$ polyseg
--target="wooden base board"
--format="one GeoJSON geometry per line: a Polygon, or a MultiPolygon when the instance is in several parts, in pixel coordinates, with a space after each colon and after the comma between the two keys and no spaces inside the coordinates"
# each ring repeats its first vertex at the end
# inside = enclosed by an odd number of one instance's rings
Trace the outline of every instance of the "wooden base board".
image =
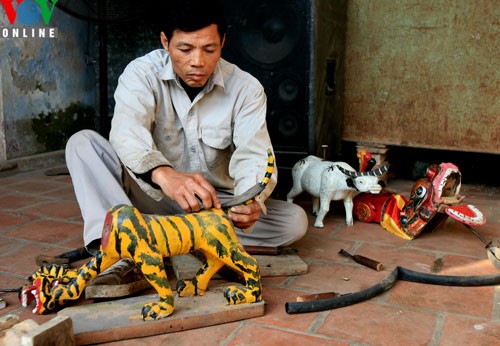
{"type": "Polygon", "coordinates": [[[58,312],[58,316],[68,316],[72,319],[76,345],[88,345],[175,332],[231,322],[260,316],[264,315],[265,307],[265,301],[251,304],[228,305],[223,295],[223,290],[232,283],[226,283],[211,287],[204,296],[186,297],[175,297],[175,310],[173,314],[166,318],[154,321],[142,321],[141,310],[145,303],[158,300],[158,295],[152,294],[92,304],[69,307],[58,312]]]}
{"type": "MultiPolygon", "coordinates": [[[[307,273],[308,269],[308,265],[297,255],[288,254],[286,255],[254,255],[259,264],[261,275],[262,277],[277,276],[286,276],[301,275],[307,273]]],[[[175,274],[178,280],[193,278],[201,265],[201,261],[191,254],[187,254],[185,255],[171,257],[170,260],[175,274]]],[[[220,276],[215,275],[214,279],[220,278],[220,276]]]]}

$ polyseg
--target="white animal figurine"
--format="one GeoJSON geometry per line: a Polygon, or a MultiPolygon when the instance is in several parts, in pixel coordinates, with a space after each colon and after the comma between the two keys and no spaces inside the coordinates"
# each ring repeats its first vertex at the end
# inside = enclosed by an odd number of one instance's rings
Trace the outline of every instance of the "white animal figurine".
{"type": "Polygon", "coordinates": [[[287,195],[287,201],[293,203],[293,198],[305,191],[312,195],[313,209],[313,214],[317,216],[313,227],[324,228],[323,219],[329,210],[331,201],[343,200],[346,214],[346,223],[349,227],[353,225],[353,218],[352,214],[353,206],[353,195],[356,191],[361,192],[369,192],[373,194],[378,194],[383,189],[379,182],[379,177],[383,174],[388,171],[389,164],[376,169],[364,172],[356,172],[351,166],[344,162],[336,162],[326,161],[318,157],[311,155],[297,162],[292,169],[293,186],[287,195]]]}

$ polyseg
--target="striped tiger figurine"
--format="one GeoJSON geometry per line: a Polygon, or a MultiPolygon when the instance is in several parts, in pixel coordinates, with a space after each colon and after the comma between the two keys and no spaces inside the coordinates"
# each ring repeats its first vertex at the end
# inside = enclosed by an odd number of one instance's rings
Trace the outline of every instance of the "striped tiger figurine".
{"type": "MultiPolygon", "coordinates": [[[[126,258],[132,259],[159,296],[159,301],[147,303],[142,308],[142,320],[154,320],[166,317],[174,312],[174,294],[171,288],[164,265],[164,258],[185,254],[198,250],[202,252],[206,259],[193,278],[179,281],[175,287],[180,297],[205,294],[211,277],[223,266],[227,265],[241,275],[246,285],[231,285],[224,290],[224,296],[229,304],[254,303],[262,300],[262,289],[258,264],[255,258],[247,253],[238,239],[232,222],[227,214],[228,208],[234,203],[226,203],[222,209],[213,208],[208,210],[172,216],[150,215],[141,214],[135,207],[124,205],[117,205],[109,210],[104,223],[100,251],[79,269],[67,269],[57,265],[42,266],[31,277],[33,284],[22,288],[21,301],[25,307],[35,299],[36,303],[33,313],[42,314],[62,307],[70,300],[78,299],[88,284],[99,274],[121,259],[126,258]]],[[[267,169],[263,179],[252,188],[232,201],[240,200],[239,204],[247,204],[252,201],[264,190],[270,179],[274,169],[274,156],[269,148],[267,169]]]]}

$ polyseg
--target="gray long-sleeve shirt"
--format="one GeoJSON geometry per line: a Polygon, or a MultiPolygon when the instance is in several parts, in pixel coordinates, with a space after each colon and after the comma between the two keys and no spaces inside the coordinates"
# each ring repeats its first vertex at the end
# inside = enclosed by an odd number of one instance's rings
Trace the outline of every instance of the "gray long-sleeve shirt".
{"type": "MultiPolygon", "coordinates": [[[[161,48],[131,62],[120,77],[115,94],[116,103],[109,140],[120,159],[144,191],[157,201],[164,197],[162,192],[134,175],[142,174],[162,165],[168,165],[181,172],[199,172],[217,189],[234,189],[235,195],[241,194],[261,179],[266,171],[267,159],[267,149],[272,147],[266,124],[266,96],[263,88],[256,78],[220,58],[212,77],[192,102],[182,87],[173,69],[168,53],[161,48]]],[[[277,170],[261,197],[262,202],[270,195],[276,184],[277,170]]]]}

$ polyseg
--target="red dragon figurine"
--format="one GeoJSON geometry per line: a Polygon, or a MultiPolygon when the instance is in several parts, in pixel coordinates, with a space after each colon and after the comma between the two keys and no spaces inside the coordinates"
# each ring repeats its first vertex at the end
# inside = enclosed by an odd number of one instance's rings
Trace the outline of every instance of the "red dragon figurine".
{"type": "Polygon", "coordinates": [[[435,229],[445,221],[448,216],[468,226],[477,226],[485,224],[486,220],[482,212],[472,205],[463,204],[464,196],[460,196],[461,174],[457,166],[451,163],[431,164],[424,178],[419,179],[414,185],[408,199],[401,195],[384,190],[378,195],[362,193],[357,195],[353,200],[354,205],[353,212],[354,217],[363,222],[379,222],[383,228],[392,233],[408,240],[414,239],[423,231],[435,229]]]}

